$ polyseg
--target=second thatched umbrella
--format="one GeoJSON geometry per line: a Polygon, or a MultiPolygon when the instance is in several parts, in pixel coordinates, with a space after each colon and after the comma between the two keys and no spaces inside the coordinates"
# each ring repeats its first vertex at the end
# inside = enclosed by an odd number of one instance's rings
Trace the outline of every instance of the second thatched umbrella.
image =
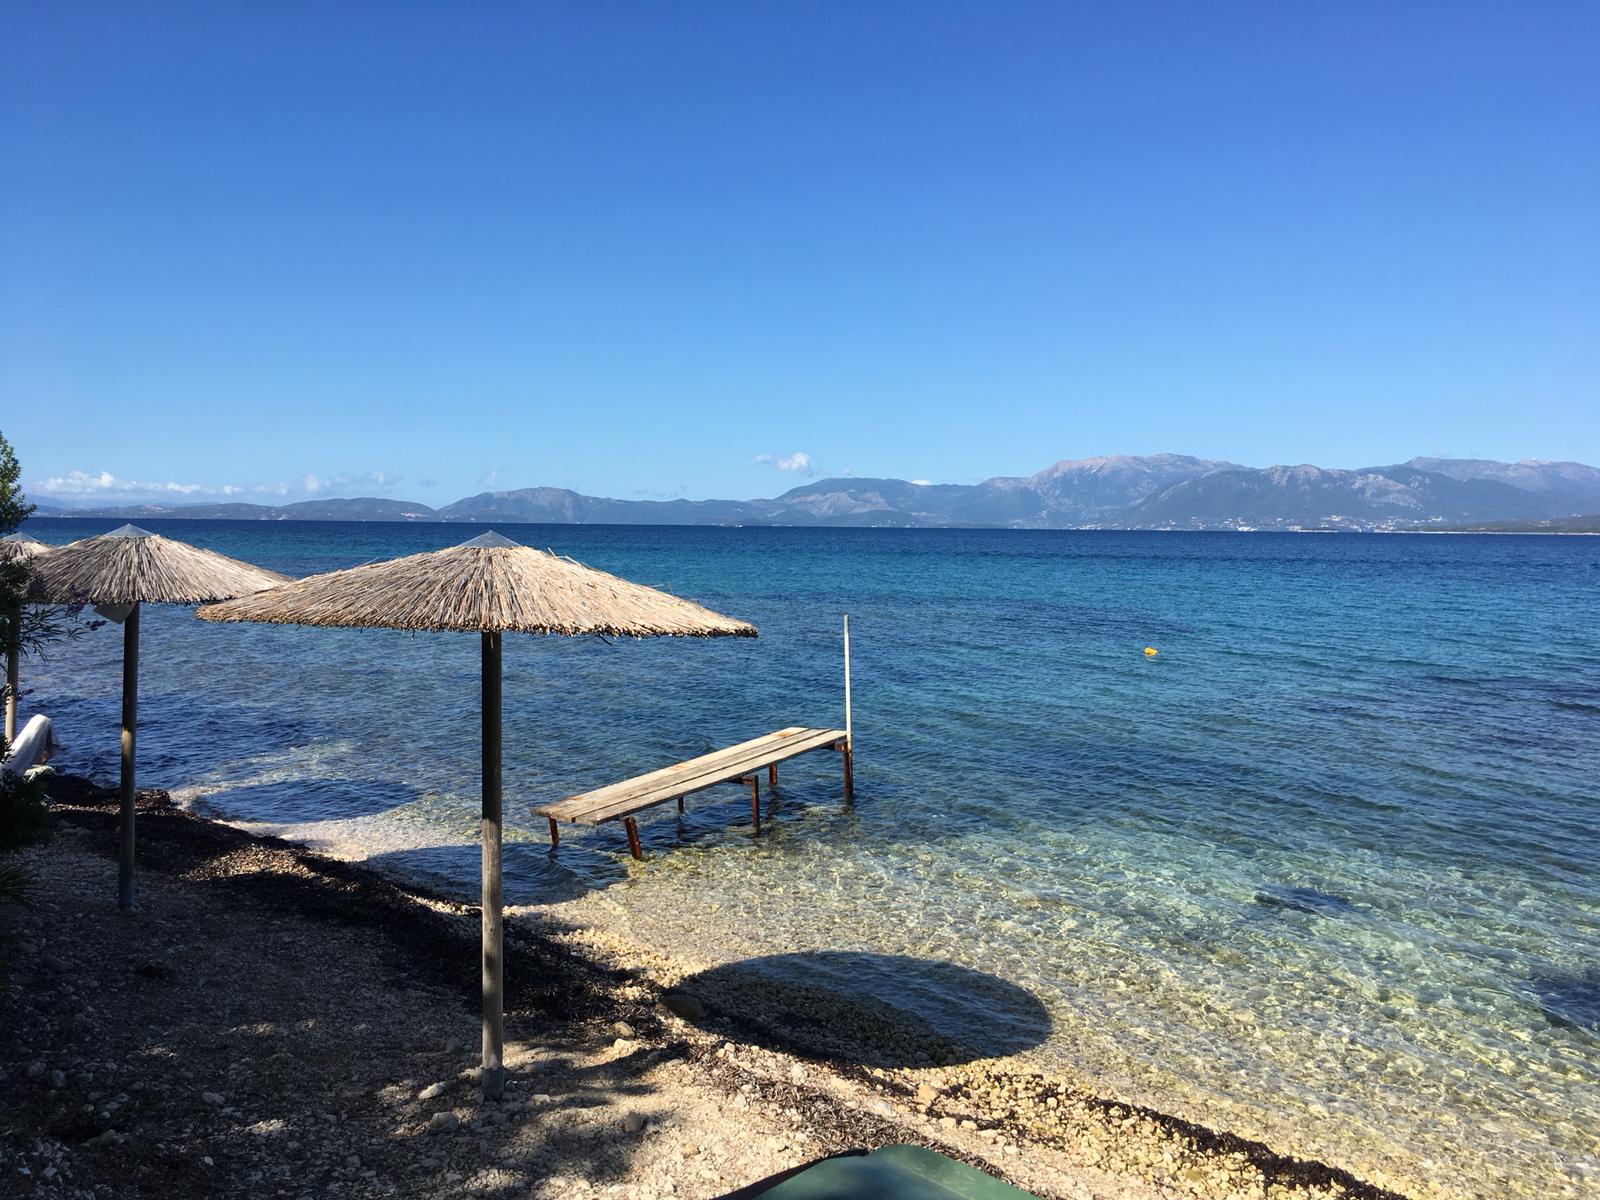
{"type": "Polygon", "coordinates": [[[128,524],[104,535],[87,538],[36,557],[31,563],[29,596],[47,602],[93,605],[104,614],[122,621],[124,629],[119,840],[119,908],[130,909],[134,902],[135,759],[140,615],[143,602],[190,605],[253,593],[289,581],[285,576],[128,524]]]}
{"type": "Polygon", "coordinates": [[[655,636],[756,636],[756,628],[682,599],[619,578],[490,532],[454,547],[311,577],[268,592],[202,608],[196,614],[206,620],[480,633],[481,639],[482,766],[482,1086],[485,1096],[497,1099],[503,1092],[503,993],[501,859],[501,661],[503,632],[568,635],[655,636]]]}
{"type": "MultiPolygon", "coordinates": [[[[5,614],[6,642],[6,668],[4,726],[4,737],[8,743],[16,736],[16,716],[20,679],[22,605],[20,596],[5,614]]],[[[23,533],[17,532],[0,539],[0,563],[25,562],[52,549],[50,545],[23,533]]]]}

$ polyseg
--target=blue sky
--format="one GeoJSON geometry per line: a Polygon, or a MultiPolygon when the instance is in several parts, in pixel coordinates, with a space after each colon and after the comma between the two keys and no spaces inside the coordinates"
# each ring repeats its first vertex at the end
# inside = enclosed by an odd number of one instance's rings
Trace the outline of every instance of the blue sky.
{"type": "Polygon", "coordinates": [[[134,5],[11,1],[0,22],[0,429],[16,446],[35,497],[396,495],[438,504],[490,487],[556,484],[613,496],[767,496],[821,472],[963,481],[1032,471],[1062,457],[1169,450],[1244,461],[1359,466],[1431,454],[1600,460],[1600,7],[1590,4],[711,3],[134,5]]]}

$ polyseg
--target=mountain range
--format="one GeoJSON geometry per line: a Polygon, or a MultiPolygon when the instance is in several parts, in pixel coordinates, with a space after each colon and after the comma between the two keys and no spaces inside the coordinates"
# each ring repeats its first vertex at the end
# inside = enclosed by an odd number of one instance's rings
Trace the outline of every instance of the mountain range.
{"type": "Polygon", "coordinates": [[[40,503],[38,515],[123,518],[424,521],[562,523],[1158,529],[1169,530],[1390,530],[1558,520],[1600,512],[1600,468],[1572,462],[1415,458],[1403,464],[1348,470],[1302,465],[1259,468],[1174,454],[1066,459],[1029,476],[993,478],[976,484],[925,484],[892,479],[830,478],[796,487],[771,500],[615,500],[548,486],[484,492],[438,508],[411,501],[371,498],[309,500],[279,506],[233,503],[66,508],[40,503]]]}

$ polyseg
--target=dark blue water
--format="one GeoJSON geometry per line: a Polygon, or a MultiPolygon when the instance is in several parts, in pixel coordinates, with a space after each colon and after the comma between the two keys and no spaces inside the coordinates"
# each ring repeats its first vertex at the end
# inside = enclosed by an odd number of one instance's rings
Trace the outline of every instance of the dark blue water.
{"type": "MultiPolygon", "coordinates": [[[[950,961],[1025,988],[1049,1009],[1055,1031],[1041,1053],[1100,1087],[1352,1166],[1419,1195],[1576,1194],[1595,1187],[1600,1159],[1600,538],[504,526],[502,532],[757,623],[759,641],[507,639],[505,718],[510,900],[620,911],[639,937],[717,958],[836,948],[950,961]],[[552,857],[528,806],[786,725],[842,721],[839,614],[852,616],[858,802],[842,804],[835,756],[818,753],[785,769],[765,837],[751,841],[746,798],[733,787],[641,825],[653,860],[635,869],[613,828],[567,837],[552,857]]],[[[402,871],[468,885],[476,878],[477,642],[469,636],[205,625],[174,608],[145,616],[141,776],[227,814],[402,871]]],[[[481,527],[323,523],[152,522],[157,531],[296,575],[457,543],[481,527]]],[[[67,738],[69,766],[113,773],[119,637],[109,628],[59,650],[29,677],[67,738]]],[[[34,520],[28,532],[58,543],[112,523],[34,520]]]]}

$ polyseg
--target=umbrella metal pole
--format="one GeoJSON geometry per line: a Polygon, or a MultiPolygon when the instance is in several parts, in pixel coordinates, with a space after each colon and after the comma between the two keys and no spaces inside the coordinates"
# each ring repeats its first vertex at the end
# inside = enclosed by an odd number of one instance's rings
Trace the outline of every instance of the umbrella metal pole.
{"type": "Polygon", "coordinates": [[[4,719],[4,736],[8,743],[15,738],[18,694],[19,689],[20,639],[22,611],[20,603],[11,607],[8,620],[9,630],[7,646],[5,712],[4,719]]]}
{"type": "Polygon", "coordinates": [[[502,709],[501,632],[482,632],[482,970],[482,1092],[486,1099],[501,1099],[504,1087],[503,1046],[503,947],[501,839],[502,709]]]}
{"type": "Polygon", "coordinates": [[[123,683],[120,744],[121,766],[119,793],[119,849],[118,908],[125,911],[133,909],[135,901],[134,874],[135,850],[135,764],[139,654],[140,604],[135,601],[124,622],[123,683]]]}

